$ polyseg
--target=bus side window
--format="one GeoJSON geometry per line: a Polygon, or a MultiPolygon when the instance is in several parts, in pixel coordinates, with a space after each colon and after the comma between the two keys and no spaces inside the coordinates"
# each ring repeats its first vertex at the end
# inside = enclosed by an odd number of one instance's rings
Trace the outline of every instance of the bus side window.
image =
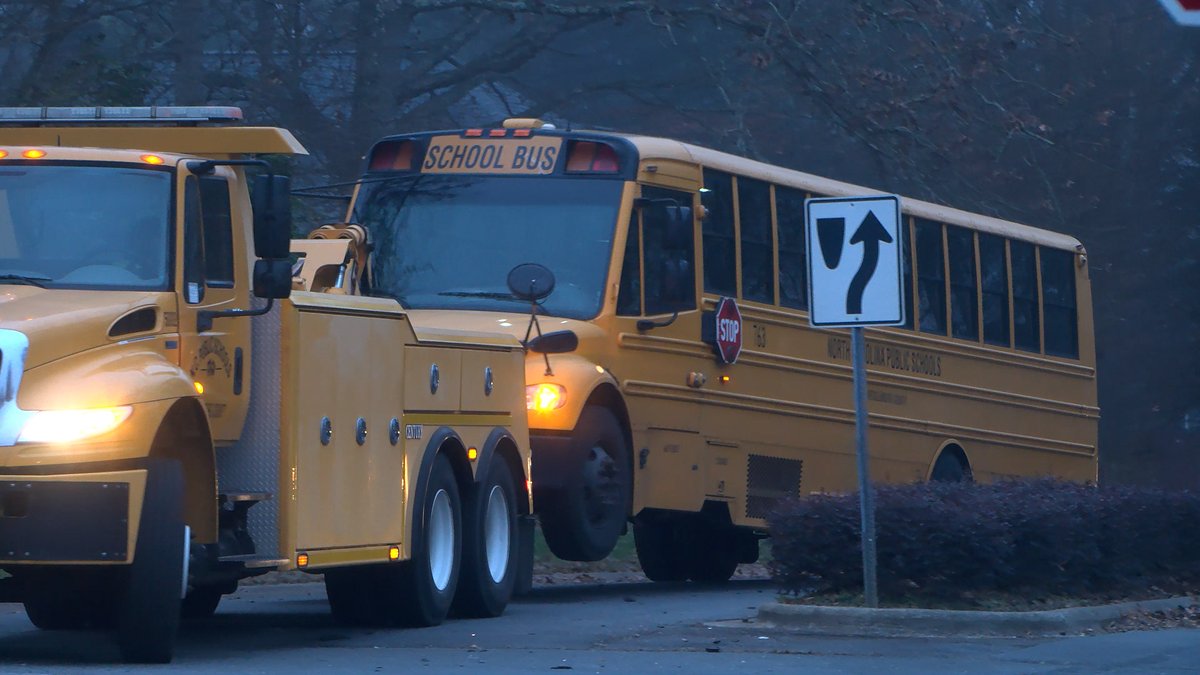
{"type": "Polygon", "coordinates": [[[204,176],[199,178],[203,230],[206,284],[211,287],[233,288],[234,282],[231,212],[229,185],[224,178],[213,176],[204,176]]]}
{"type": "Polygon", "coordinates": [[[916,235],[918,290],[918,304],[919,326],[921,331],[946,335],[946,313],[945,258],[941,223],[916,219],[916,235]]]}
{"type": "Polygon", "coordinates": [[[1009,329],[1008,277],[1004,238],[991,234],[979,233],[979,248],[982,283],[982,306],[984,339],[985,343],[1007,347],[1011,345],[1009,329]]]}
{"type": "Polygon", "coordinates": [[[1078,345],[1074,256],[1070,251],[1040,247],[1041,264],[1045,354],[1078,359],[1078,345]]]}
{"type": "Polygon", "coordinates": [[[627,230],[627,235],[620,277],[616,313],[621,316],[637,316],[641,314],[641,268],[639,212],[636,208],[632,211],[627,230]]]}
{"type": "Polygon", "coordinates": [[[195,175],[186,177],[184,194],[184,298],[188,304],[198,304],[204,300],[204,251],[199,180],[195,175]]]}
{"type": "Polygon", "coordinates": [[[703,223],[703,261],[704,291],[720,295],[736,297],[736,250],[734,236],[733,199],[731,175],[709,169],[703,171],[704,188],[701,199],[707,213],[703,223]]]}
{"type": "Polygon", "coordinates": [[[695,309],[696,304],[694,263],[694,228],[692,217],[692,198],[688,193],[647,186],[643,190],[643,197],[655,200],[671,200],[683,209],[656,207],[642,209],[642,221],[645,297],[645,314],[652,315],[695,309]],[[671,223],[669,218],[681,215],[687,219],[686,223],[671,223]]]}
{"type": "Polygon", "coordinates": [[[766,182],[739,176],[737,180],[741,251],[742,297],[747,300],[774,304],[774,271],[770,205],[770,188],[766,182]]]}
{"type": "Polygon", "coordinates": [[[775,192],[776,214],[778,230],[779,262],[779,281],[780,305],[807,311],[807,272],[804,209],[805,193],[776,185],[775,192]]]}
{"type": "Polygon", "coordinates": [[[978,291],[974,239],[974,233],[964,228],[947,225],[946,232],[951,292],[950,303],[951,333],[953,337],[963,339],[977,341],[979,336],[978,291]]]}
{"type": "Polygon", "coordinates": [[[1035,247],[1031,243],[1009,240],[1011,264],[1013,305],[1013,320],[1015,344],[1018,349],[1033,352],[1041,352],[1038,306],[1038,290],[1035,247]]]}

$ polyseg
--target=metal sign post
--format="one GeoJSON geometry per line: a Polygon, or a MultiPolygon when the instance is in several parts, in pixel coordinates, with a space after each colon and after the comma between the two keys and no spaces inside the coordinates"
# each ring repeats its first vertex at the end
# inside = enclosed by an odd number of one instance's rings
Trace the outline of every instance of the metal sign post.
{"type": "Polygon", "coordinates": [[[867,433],[868,429],[866,369],[865,364],[865,344],[862,327],[851,327],[851,346],[853,365],[853,384],[856,413],[856,447],[861,516],[861,535],[865,602],[868,607],[878,608],[876,535],[874,497],[869,478],[867,433]]]}
{"type": "Polygon", "coordinates": [[[878,608],[876,538],[874,497],[869,474],[866,348],[863,332],[864,325],[903,325],[905,308],[902,277],[904,241],[899,198],[894,195],[808,199],[805,208],[808,260],[810,324],[819,327],[850,327],[856,449],[861,515],[861,537],[865,604],[869,607],[878,608]]]}

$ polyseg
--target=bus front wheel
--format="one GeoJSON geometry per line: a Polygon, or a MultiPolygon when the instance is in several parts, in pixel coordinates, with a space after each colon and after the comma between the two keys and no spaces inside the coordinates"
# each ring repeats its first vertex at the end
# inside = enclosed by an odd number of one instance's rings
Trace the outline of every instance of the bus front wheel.
{"type": "Polygon", "coordinates": [[[577,561],[596,561],[605,558],[612,550],[624,530],[629,510],[632,482],[630,454],[622,428],[612,412],[600,406],[589,405],[584,408],[572,437],[570,475],[565,479],[563,489],[547,494],[538,507],[540,522],[548,547],[560,559],[577,561]]]}

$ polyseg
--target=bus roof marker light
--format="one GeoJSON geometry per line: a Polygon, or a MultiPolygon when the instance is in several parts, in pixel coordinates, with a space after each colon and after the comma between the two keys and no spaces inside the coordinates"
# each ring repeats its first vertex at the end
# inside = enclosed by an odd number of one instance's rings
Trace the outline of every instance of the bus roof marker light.
{"type": "Polygon", "coordinates": [[[144,162],[153,165],[160,165],[164,163],[163,158],[157,155],[151,154],[144,154],[139,158],[144,162]]]}
{"type": "Polygon", "coordinates": [[[8,157],[8,152],[4,150],[0,150],[0,159],[2,159],[8,157]]]}
{"type": "Polygon", "coordinates": [[[507,134],[507,130],[503,129],[491,129],[488,133],[488,137],[505,137],[507,134]]]}
{"type": "Polygon", "coordinates": [[[45,157],[47,153],[43,150],[39,149],[27,149],[21,153],[22,157],[29,159],[39,159],[45,157]]]}
{"type": "Polygon", "coordinates": [[[464,132],[464,136],[469,137],[483,137],[483,129],[468,129],[464,132]]]}

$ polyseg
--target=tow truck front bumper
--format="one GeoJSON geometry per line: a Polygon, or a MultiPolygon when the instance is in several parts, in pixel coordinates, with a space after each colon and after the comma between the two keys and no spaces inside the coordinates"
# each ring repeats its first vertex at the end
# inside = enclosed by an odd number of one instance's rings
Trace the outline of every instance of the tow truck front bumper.
{"type": "Polygon", "coordinates": [[[0,568],[11,569],[16,566],[58,564],[124,564],[131,561],[139,522],[147,475],[146,469],[95,473],[46,475],[0,475],[0,568]]]}

